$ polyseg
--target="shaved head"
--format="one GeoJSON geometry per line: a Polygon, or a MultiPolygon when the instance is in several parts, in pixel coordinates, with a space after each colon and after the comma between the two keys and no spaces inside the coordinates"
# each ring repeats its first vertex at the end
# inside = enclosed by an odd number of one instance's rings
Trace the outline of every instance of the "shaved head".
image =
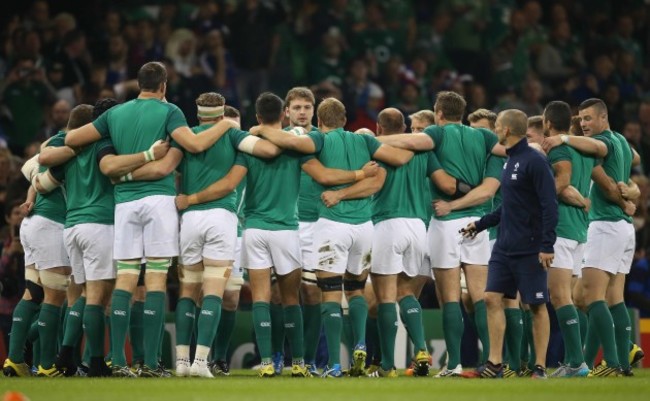
{"type": "Polygon", "coordinates": [[[500,120],[500,125],[505,128],[509,128],[511,134],[515,136],[521,137],[525,137],[526,135],[528,120],[527,115],[523,112],[519,110],[515,109],[509,109],[501,112],[498,117],[498,120],[500,120]]]}
{"type": "Polygon", "coordinates": [[[388,135],[392,134],[401,133],[405,131],[405,122],[402,112],[395,108],[386,108],[379,113],[377,122],[382,131],[384,135],[388,135]]]}

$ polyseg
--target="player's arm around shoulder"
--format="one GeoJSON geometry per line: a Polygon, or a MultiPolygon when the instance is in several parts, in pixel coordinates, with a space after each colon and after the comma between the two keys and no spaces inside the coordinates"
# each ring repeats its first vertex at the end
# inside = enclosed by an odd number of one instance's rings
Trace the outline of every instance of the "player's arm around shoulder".
{"type": "Polygon", "coordinates": [[[324,191],[321,195],[321,199],[328,208],[336,205],[341,201],[346,200],[366,198],[373,195],[381,190],[384,184],[386,177],[386,171],[383,167],[379,167],[376,176],[365,178],[360,181],[353,184],[353,185],[336,190],[330,191],[324,191]]]}
{"type": "Polygon", "coordinates": [[[227,175],[210,185],[206,188],[199,192],[194,194],[180,194],[176,197],[175,202],[177,209],[180,211],[184,210],[191,206],[223,198],[236,189],[239,184],[247,174],[248,169],[242,165],[234,164],[227,175]]]}
{"type": "Polygon", "coordinates": [[[234,121],[227,119],[223,119],[209,128],[197,134],[196,134],[186,125],[182,125],[175,128],[171,133],[171,137],[184,149],[191,153],[199,153],[205,151],[222,138],[230,128],[239,128],[239,125],[234,121]]]}
{"type": "Polygon", "coordinates": [[[131,180],[136,181],[153,181],[161,179],[173,173],[183,158],[183,153],[180,149],[172,147],[162,159],[150,162],[138,168],[131,173],[131,180]]]}
{"type": "Polygon", "coordinates": [[[301,168],[318,183],[324,186],[333,186],[347,184],[359,181],[368,177],[373,177],[378,174],[379,167],[376,162],[372,161],[368,162],[360,170],[344,170],[327,168],[316,158],[312,156],[307,156],[308,159],[302,164],[301,168]]]}
{"type": "Polygon", "coordinates": [[[253,135],[261,137],[267,140],[273,144],[281,148],[295,151],[300,153],[309,154],[315,153],[319,150],[315,142],[315,138],[319,138],[323,135],[319,132],[315,133],[310,132],[306,135],[302,135],[298,136],[278,128],[276,128],[266,125],[257,125],[259,126],[252,127],[249,132],[253,135]]]}
{"type": "Polygon", "coordinates": [[[81,148],[98,141],[103,137],[108,136],[108,127],[106,118],[109,113],[107,112],[92,122],[75,129],[71,130],[66,134],[64,142],[66,146],[73,148],[81,148]]]}

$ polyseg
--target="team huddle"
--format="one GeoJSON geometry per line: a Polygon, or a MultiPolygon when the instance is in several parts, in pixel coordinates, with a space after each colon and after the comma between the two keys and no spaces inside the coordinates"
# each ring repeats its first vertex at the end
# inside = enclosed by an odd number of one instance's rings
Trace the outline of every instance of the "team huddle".
{"type": "Polygon", "coordinates": [[[176,310],[176,376],[211,377],[230,374],[226,358],[245,272],[251,289],[253,326],[261,361],[259,377],[272,377],[283,373],[285,338],[290,348],[292,377],[396,376],[395,353],[398,319],[404,324],[413,347],[412,363],[406,374],[428,377],[431,363],[418,299],[426,281],[434,275],[448,360],[436,377],[547,377],[545,366],[550,327],[546,303],[550,300],[556,312],[565,346],[564,362],[551,376],[566,377],[632,375],[631,368],[644,354],[631,340],[630,322],[623,298],[624,282],[632,261],[635,237],[631,219],[640,193],[629,174],[641,159],[621,135],[609,129],[606,104],[596,98],[582,102],[575,126],[568,103],[549,102],[542,117],[529,117],[519,110],[505,110],[497,115],[481,108],[467,116],[471,126],[462,125],[466,102],[454,92],[439,92],[432,111],[424,110],[410,116],[412,133],[407,134],[404,115],[392,107],[379,113],[376,131],[347,132],[344,104],[333,98],[322,99],[316,111],[314,94],[307,88],[291,88],[284,100],[269,92],[259,95],[255,107],[258,125],[242,132],[238,114],[219,93],[202,93],[196,100],[199,125],[191,129],[179,108],[165,101],[167,76],[164,65],[153,61],[142,66],[138,74],[139,98],[119,105],[111,99],[74,107],[67,128],[44,144],[39,155],[25,163],[22,172],[31,183],[20,235],[25,252],[26,292],[14,311],[8,355],[2,371],[8,376],[31,376],[32,371],[25,361],[25,342],[34,343],[34,374],[49,377],[83,374],[93,377],[166,377],[173,374],[161,364],[167,274],[172,258],[177,257],[180,292],[176,310]],[[461,340],[464,331],[463,308],[477,331],[482,347],[477,371],[462,371],[461,340]],[[347,308],[354,345],[350,366],[341,365],[342,307],[347,308]],[[322,372],[316,366],[316,352],[324,330],[329,360],[322,372]],[[85,334],[84,361],[77,361],[76,346],[85,334]],[[133,362],[128,366],[125,348],[128,334],[133,362]],[[603,348],[604,362],[594,366],[599,347],[603,348]],[[63,324],[60,318],[65,301],[68,306],[63,324]],[[104,348],[106,331],[109,335],[109,355],[104,348]],[[56,340],[62,323],[62,341],[56,340]]]}

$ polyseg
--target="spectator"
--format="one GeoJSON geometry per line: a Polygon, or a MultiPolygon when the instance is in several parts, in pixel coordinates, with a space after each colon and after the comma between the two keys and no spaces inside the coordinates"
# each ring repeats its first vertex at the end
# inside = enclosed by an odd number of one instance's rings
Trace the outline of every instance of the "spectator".
{"type": "Polygon", "coordinates": [[[369,63],[370,73],[372,77],[376,78],[383,73],[386,65],[392,55],[403,55],[405,50],[406,41],[406,37],[401,37],[394,31],[389,29],[386,20],[383,7],[377,2],[368,2],[365,11],[366,23],[363,29],[357,33],[354,40],[353,49],[354,54],[358,56],[365,56],[369,63]]]}
{"type": "Polygon", "coordinates": [[[633,37],[634,33],[634,21],[630,15],[622,15],[618,17],[616,25],[616,33],[614,37],[614,42],[620,49],[633,55],[633,57],[635,68],[640,70],[643,66],[644,59],[643,56],[643,51],[640,42],[633,37]]]}
{"type": "Polygon", "coordinates": [[[162,44],[158,42],[155,36],[155,29],[153,21],[150,19],[145,17],[137,21],[135,28],[135,41],[129,45],[130,52],[128,65],[136,71],[145,63],[151,61],[160,61],[164,55],[164,48],[162,44]]]}
{"type": "Polygon", "coordinates": [[[204,75],[208,77],[221,95],[225,97],[227,104],[237,108],[239,104],[236,87],[236,72],[231,53],[225,46],[222,31],[214,29],[205,36],[204,49],[199,58],[199,64],[204,75]]]}
{"type": "Polygon", "coordinates": [[[13,311],[16,305],[21,298],[24,291],[25,284],[24,279],[25,272],[24,253],[20,240],[20,234],[19,230],[23,217],[23,213],[21,209],[22,199],[18,200],[14,200],[6,204],[5,208],[4,217],[9,229],[2,237],[3,244],[0,262],[0,330],[4,337],[4,343],[7,348],[9,344],[9,334],[11,330],[12,318],[13,311]]]}
{"type": "Polygon", "coordinates": [[[128,53],[129,49],[127,44],[122,35],[117,34],[110,37],[108,41],[108,65],[106,81],[107,85],[112,86],[126,81],[129,77],[128,53]]]}
{"type": "Polygon", "coordinates": [[[12,117],[12,124],[8,128],[9,145],[15,153],[22,154],[23,147],[34,139],[43,128],[47,108],[55,99],[54,89],[48,83],[42,69],[36,69],[32,58],[20,58],[16,63],[6,80],[4,88],[0,91],[3,101],[12,117]]]}
{"type": "Polygon", "coordinates": [[[431,107],[431,105],[424,100],[420,95],[420,88],[413,82],[405,82],[402,87],[400,98],[395,107],[401,111],[405,115],[409,115],[423,109],[431,107]]]}
{"type": "Polygon", "coordinates": [[[50,113],[49,119],[44,131],[42,139],[46,139],[51,137],[55,135],[64,128],[66,127],[70,115],[71,107],[70,103],[65,100],[61,99],[56,101],[51,108],[50,113]]]}
{"type": "Polygon", "coordinates": [[[334,30],[322,36],[322,53],[319,60],[313,63],[309,63],[310,73],[310,80],[315,83],[319,83],[326,81],[338,86],[342,85],[342,78],[345,74],[345,68],[342,57],[342,47],[340,37],[340,33],[336,30],[334,30]]]}
{"type": "Polygon", "coordinates": [[[368,78],[369,72],[367,61],[361,57],[352,62],[350,68],[350,72],[343,87],[344,103],[348,114],[347,119],[348,124],[346,128],[350,131],[355,131],[360,128],[364,128],[373,127],[376,122],[377,116],[379,112],[383,107],[384,99],[384,93],[380,86],[368,78]]]}
{"type": "Polygon", "coordinates": [[[646,255],[646,251],[643,247],[642,241],[638,241],[630,272],[627,277],[625,299],[628,306],[637,308],[642,318],[650,318],[650,262],[646,255]]]}
{"type": "Polygon", "coordinates": [[[514,102],[512,107],[521,110],[529,116],[534,116],[543,114],[543,106],[541,105],[542,93],[542,86],[540,81],[534,78],[530,78],[525,82],[521,99],[514,102]]]}
{"type": "Polygon", "coordinates": [[[165,53],[167,58],[171,59],[173,61],[175,69],[178,73],[187,78],[191,77],[198,69],[196,55],[196,39],[193,33],[187,29],[178,29],[172,33],[168,41],[167,41],[165,53]]]}
{"type": "Polygon", "coordinates": [[[89,84],[90,78],[90,66],[86,58],[86,38],[84,33],[78,30],[74,30],[65,34],[62,44],[62,49],[53,57],[54,63],[60,63],[63,67],[63,77],[61,83],[63,87],[72,87],[76,101],[72,104],[76,104],[81,101],[84,87],[89,84]]]}
{"type": "Polygon", "coordinates": [[[565,21],[559,23],[553,28],[549,42],[542,45],[537,61],[536,66],[541,78],[548,80],[552,87],[557,85],[562,81],[580,70],[586,65],[581,48],[574,40],[571,31],[569,23],[565,21]]]}

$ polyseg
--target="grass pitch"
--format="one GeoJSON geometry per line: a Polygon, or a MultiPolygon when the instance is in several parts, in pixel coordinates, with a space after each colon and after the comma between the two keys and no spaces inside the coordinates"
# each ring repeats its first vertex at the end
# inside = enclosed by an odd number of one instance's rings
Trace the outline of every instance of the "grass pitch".
{"type": "Polygon", "coordinates": [[[260,379],[251,371],[234,371],[230,377],[222,377],[211,380],[181,378],[159,379],[109,379],[67,378],[56,379],[38,378],[10,378],[0,377],[0,394],[10,391],[21,391],[32,401],[69,401],[82,400],[105,401],[140,400],[167,401],[194,401],[231,399],[241,401],[250,400],[281,401],[298,400],[320,401],[408,399],[470,401],[514,399],[525,401],[573,400],[590,401],[647,400],[650,387],[650,369],[636,369],[633,378],[613,378],[551,379],[544,381],[521,378],[498,380],[465,379],[461,378],[445,379],[402,377],[395,379],[370,378],[314,379],[292,379],[286,371],[283,376],[269,379],[260,379]]]}

